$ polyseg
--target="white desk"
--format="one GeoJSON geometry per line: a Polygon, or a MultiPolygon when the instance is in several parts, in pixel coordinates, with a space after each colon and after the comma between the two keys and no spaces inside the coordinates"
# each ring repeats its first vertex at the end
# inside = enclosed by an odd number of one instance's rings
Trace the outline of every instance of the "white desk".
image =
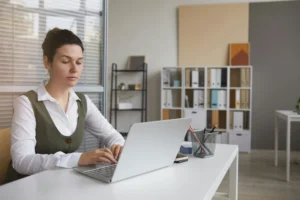
{"type": "Polygon", "coordinates": [[[173,165],[169,167],[139,176],[111,184],[106,184],[77,173],[69,169],[63,169],[49,170],[17,181],[1,186],[0,187],[0,200],[42,200],[66,200],[70,199],[75,200],[97,200],[101,199],[110,200],[149,200],[164,199],[181,200],[185,199],[194,200],[207,200],[213,197],[226,173],[229,169],[230,173],[229,181],[230,185],[229,192],[229,199],[236,200],[238,192],[238,147],[234,145],[220,145],[216,146],[216,154],[214,157],[205,159],[196,158],[192,158],[187,162],[173,165]]]}
{"type": "Polygon", "coordinates": [[[286,181],[289,182],[290,180],[290,153],[291,133],[291,122],[300,122],[300,115],[292,111],[284,110],[276,110],[275,115],[275,166],[279,165],[278,164],[278,118],[285,120],[286,120],[287,124],[286,137],[287,135],[286,144],[286,181]]]}

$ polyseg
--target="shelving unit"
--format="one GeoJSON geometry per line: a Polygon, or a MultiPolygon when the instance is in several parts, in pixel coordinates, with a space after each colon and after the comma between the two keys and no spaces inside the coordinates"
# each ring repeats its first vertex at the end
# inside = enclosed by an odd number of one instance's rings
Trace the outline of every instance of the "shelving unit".
{"type": "MultiPolygon", "coordinates": [[[[146,122],[147,120],[147,65],[145,62],[142,70],[130,70],[118,69],[117,63],[113,63],[112,66],[111,88],[110,109],[110,123],[112,123],[112,117],[114,113],[114,128],[118,130],[117,112],[141,112],[141,122],[146,122]],[[119,89],[117,88],[118,84],[118,74],[120,73],[142,73],[142,87],[143,88],[134,90],[128,89],[119,89]],[[123,109],[119,109],[118,107],[118,103],[117,98],[120,92],[124,93],[125,92],[140,92],[142,93],[141,104],[141,108],[123,109]],[[113,101],[114,98],[114,103],[113,101]]],[[[123,136],[127,136],[128,132],[120,132],[123,136]]]]}
{"type": "Polygon", "coordinates": [[[191,117],[193,120],[191,125],[196,129],[210,128],[217,123],[218,126],[217,131],[225,132],[218,138],[218,143],[238,144],[241,152],[251,152],[251,127],[252,105],[252,66],[202,66],[197,67],[165,67],[161,72],[161,120],[187,117],[191,117]],[[198,83],[196,80],[193,76],[198,76],[198,83]]]}

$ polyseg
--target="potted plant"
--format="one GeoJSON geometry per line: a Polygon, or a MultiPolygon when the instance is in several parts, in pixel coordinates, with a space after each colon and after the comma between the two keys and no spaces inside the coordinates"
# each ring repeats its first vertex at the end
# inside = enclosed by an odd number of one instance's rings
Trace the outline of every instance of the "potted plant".
{"type": "Polygon", "coordinates": [[[296,111],[299,115],[300,113],[300,98],[299,98],[296,105],[296,111]]]}

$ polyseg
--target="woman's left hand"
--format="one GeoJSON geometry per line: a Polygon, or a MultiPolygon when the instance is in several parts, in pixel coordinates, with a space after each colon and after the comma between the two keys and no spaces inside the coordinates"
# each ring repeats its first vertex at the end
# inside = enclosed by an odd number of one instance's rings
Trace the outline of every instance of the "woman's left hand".
{"type": "Polygon", "coordinates": [[[115,144],[111,146],[111,150],[115,159],[118,159],[122,151],[123,147],[124,146],[117,144],[115,144]]]}

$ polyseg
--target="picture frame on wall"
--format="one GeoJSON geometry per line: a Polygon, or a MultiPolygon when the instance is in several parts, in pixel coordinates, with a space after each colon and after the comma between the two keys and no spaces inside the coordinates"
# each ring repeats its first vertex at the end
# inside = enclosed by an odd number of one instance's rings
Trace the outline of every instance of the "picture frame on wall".
{"type": "Polygon", "coordinates": [[[143,68],[145,61],[145,56],[143,55],[139,55],[135,56],[129,56],[128,61],[127,70],[142,70],[145,68],[143,68]]]}
{"type": "Polygon", "coordinates": [[[229,60],[230,66],[246,66],[250,65],[250,44],[248,43],[231,43],[229,46],[230,56],[229,60]]]}

